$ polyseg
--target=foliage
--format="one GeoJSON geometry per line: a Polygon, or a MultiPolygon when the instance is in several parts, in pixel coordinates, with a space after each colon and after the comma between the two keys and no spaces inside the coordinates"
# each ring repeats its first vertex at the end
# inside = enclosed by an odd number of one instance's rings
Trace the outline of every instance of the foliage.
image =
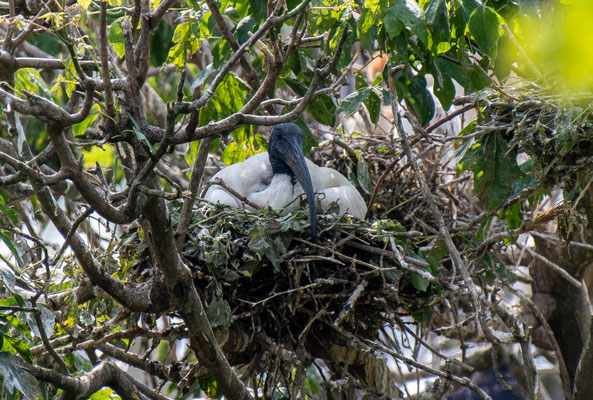
{"type": "Polygon", "coordinates": [[[581,81],[590,90],[590,68],[575,68],[574,56],[585,58],[577,27],[589,29],[590,6],[586,5],[549,14],[530,1],[431,0],[171,1],[88,0],[73,2],[11,1],[1,12],[0,100],[3,106],[0,150],[0,372],[7,397],[133,398],[145,389],[114,363],[100,361],[97,353],[143,370],[152,380],[145,396],[160,398],[155,388],[173,397],[198,396],[249,398],[248,384],[265,398],[335,396],[355,390],[400,396],[385,359],[480,391],[449,365],[468,366],[429,349],[442,364],[438,370],[416,359],[422,343],[410,329],[441,332],[465,350],[465,340],[498,345],[493,336],[528,344],[528,333],[496,299],[497,291],[512,284],[516,276],[504,250],[517,236],[550,220],[530,217],[532,203],[562,182],[566,195],[593,216],[583,199],[590,186],[590,96],[560,97],[581,81]],[[320,217],[320,241],[308,241],[307,215],[302,209],[285,212],[232,210],[202,203],[198,193],[213,167],[239,162],[266,148],[270,125],[291,120],[305,133],[304,153],[342,172],[355,184],[370,205],[368,222],[330,212],[320,217]],[[443,110],[469,103],[479,116],[453,140],[437,133],[443,110]],[[409,149],[392,132],[393,110],[416,124],[409,149]],[[448,328],[461,317],[478,333],[466,337],[448,328]],[[347,132],[346,118],[362,118],[368,132],[347,132]],[[510,76],[537,81],[513,91],[504,86],[510,76]],[[444,159],[458,141],[459,171],[444,159]],[[560,49],[562,63],[551,65],[546,52],[560,49]],[[456,101],[456,83],[470,96],[456,101]],[[388,133],[380,132],[386,114],[389,120],[388,133]],[[518,163],[520,153],[528,153],[530,161],[518,163]],[[82,377],[95,384],[81,389],[82,377]]]}

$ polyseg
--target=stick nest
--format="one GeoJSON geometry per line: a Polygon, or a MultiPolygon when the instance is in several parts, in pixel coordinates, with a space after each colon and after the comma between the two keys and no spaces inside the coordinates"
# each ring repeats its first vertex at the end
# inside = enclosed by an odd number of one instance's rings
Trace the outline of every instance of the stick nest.
{"type": "Polygon", "coordinates": [[[509,141],[509,147],[527,153],[533,162],[534,177],[543,186],[549,188],[559,184],[569,184],[568,191],[576,187],[583,187],[591,177],[593,169],[593,110],[591,106],[591,95],[583,96],[563,97],[532,90],[525,90],[516,93],[517,97],[514,101],[502,98],[497,94],[491,94],[477,101],[483,111],[480,115],[479,123],[483,123],[486,128],[503,134],[509,141]]]}

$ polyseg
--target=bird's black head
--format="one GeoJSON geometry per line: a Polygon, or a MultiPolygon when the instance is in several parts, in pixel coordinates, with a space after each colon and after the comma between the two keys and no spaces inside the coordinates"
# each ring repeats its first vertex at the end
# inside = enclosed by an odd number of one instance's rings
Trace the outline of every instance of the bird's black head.
{"type": "Polygon", "coordinates": [[[273,129],[268,147],[269,159],[274,174],[287,174],[297,179],[306,195],[310,210],[311,230],[313,238],[316,238],[317,228],[317,213],[314,192],[310,175],[302,149],[303,134],[300,128],[293,123],[277,124],[273,129]]]}
{"type": "Polygon", "coordinates": [[[290,156],[292,154],[299,151],[302,153],[302,143],[303,137],[301,129],[296,125],[292,123],[278,124],[273,128],[268,147],[268,150],[270,161],[274,174],[286,174],[291,176],[295,176],[294,172],[288,165],[286,161],[290,156]]]}

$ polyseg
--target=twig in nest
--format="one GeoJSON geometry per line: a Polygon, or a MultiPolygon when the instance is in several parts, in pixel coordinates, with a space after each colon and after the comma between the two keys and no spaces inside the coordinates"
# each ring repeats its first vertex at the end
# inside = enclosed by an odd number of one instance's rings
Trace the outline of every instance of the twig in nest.
{"type": "Polygon", "coordinates": [[[344,305],[343,309],[339,316],[336,319],[333,324],[334,327],[338,327],[347,315],[350,310],[354,307],[354,304],[360,296],[366,287],[368,283],[366,280],[362,280],[357,286],[350,296],[347,301],[344,305]]]}
{"type": "Polygon", "coordinates": [[[447,114],[442,118],[427,127],[425,130],[426,133],[430,133],[438,127],[443,124],[451,120],[457,116],[464,113],[469,110],[476,107],[473,102],[464,106],[451,112],[447,114]]]}
{"type": "Polygon", "coordinates": [[[475,368],[465,363],[454,358],[447,357],[434,348],[414,332],[402,321],[400,317],[394,316],[398,326],[412,336],[420,343],[430,351],[442,359],[459,366],[465,370],[469,372],[474,372],[475,368]]]}
{"type": "Polygon", "coordinates": [[[219,178],[216,178],[211,181],[211,184],[220,186],[222,188],[228,192],[239,200],[243,203],[257,210],[263,209],[259,205],[251,201],[244,196],[239,193],[225,184],[223,180],[219,178]]]}

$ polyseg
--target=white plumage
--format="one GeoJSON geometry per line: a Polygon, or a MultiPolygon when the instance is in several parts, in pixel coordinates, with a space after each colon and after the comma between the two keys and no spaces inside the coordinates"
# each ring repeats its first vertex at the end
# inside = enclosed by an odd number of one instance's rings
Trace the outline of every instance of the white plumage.
{"type": "MultiPolygon", "coordinates": [[[[274,209],[282,209],[293,203],[296,198],[303,194],[303,190],[298,182],[293,185],[291,176],[283,174],[274,176],[267,151],[253,155],[243,162],[231,165],[221,170],[213,176],[211,180],[220,179],[229,187],[260,207],[269,206],[274,209]]],[[[340,206],[340,214],[347,213],[358,218],[364,218],[367,208],[365,201],[353,185],[340,173],[332,168],[320,167],[306,159],[314,190],[318,194],[316,198],[318,206],[321,212],[325,212],[332,201],[337,201],[340,206]]],[[[224,204],[237,208],[243,207],[250,208],[219,185],[211,185],[205,195],[205,199],[214,203],[224,204]]]]}
{"type": "MultiPolygon", "coordinates": [[[[336,170],[317,166],[302,155],[302,132],[295,124],[284,124],[275,126],[268,148],[269,152],[259,153],[242,162],[228,166],[213,176],[211,180],[220,179],[225,186],[260,207],[270,206],[274,209],[282,209],[288,207],[295,207],[299,205],[297,199],[304,193],[309,201],[313,237],[316,233],[316,219],[317,207],[322,213],[327,210],[331,202],[336,201],[339,205],[341,214],[347,214],[363,219],[367,210],[366,203],[360,194],[348,180],[336,170]],[[314,192],[317,194],[314,202],[308,196],[314,192]]],[[[220,185],[212,184],[205,194],[205,199],[214,203],[225,204],[234,207],[250,207],[220,185]]]]}

